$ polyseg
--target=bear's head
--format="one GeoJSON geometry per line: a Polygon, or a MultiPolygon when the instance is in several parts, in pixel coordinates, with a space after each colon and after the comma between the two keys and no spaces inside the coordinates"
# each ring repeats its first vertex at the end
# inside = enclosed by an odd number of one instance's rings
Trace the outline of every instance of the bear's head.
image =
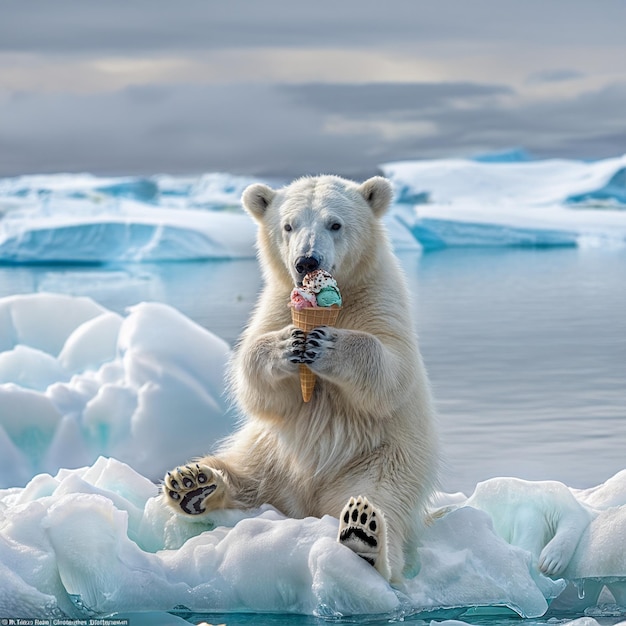
{"type": "Polygon", "coordinates": [[[388,209],[392,196],[391,184],[386,178],[376,176],[360,184],[335,176],[303,177],[277,191],[263,184],[253,184],[244,191],[242,198],[243,206],[259,224],[259,256],[266,276],[274,280],[278,278],[289,285],[300,284],[307,273],[316,269],[326,270],[334,276],[341,287],[355,275],[368,276],[367,268],[376,262],[378,248],[387,242],[385,231],[381,228],[380,219],[388,209]]]}

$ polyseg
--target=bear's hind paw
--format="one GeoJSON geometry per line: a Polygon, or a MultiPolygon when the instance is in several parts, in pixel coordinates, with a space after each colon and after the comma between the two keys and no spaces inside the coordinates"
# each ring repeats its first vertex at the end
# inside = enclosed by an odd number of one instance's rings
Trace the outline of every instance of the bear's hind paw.
{"type": "Polygon", "coordinates": [[[199,515],[220,507],[218,501],[222,500],[221,496],[225,490],[224,482],[220,474],[207,466],[195,464],[177,468],[167,473],[164,479],[162,491],[168,504],[177,511],[190,515],[199,515]],[[209,507],[208,502],[215,499],[215,504],[209,507]]]}
{"type": "Polygon", "coordinates": [[[341,514],[338,537],[338,542],[349,548],[359,556],[369,563],[387,579],[389,579],[389,568],[386,556],[386,531],[385,520],[382,514],[362,495],[357,498],[351,497],[341,514]]]}

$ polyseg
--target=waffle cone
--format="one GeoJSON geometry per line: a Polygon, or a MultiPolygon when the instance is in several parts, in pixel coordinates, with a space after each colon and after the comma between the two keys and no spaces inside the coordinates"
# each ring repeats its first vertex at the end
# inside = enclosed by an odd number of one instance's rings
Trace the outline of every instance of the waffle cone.
{"type": "MultiPolygon", "coordinates": [[[[291,309],[292,317],[292,323],[297,327],[306,333],[316,327],[325,325],[334,326],[338,317],[341,307],[337,306],[330,307],[310,307],[299,310],[291,309]]],[[[300,378],[302,397],[304,402],[309,402],[311,398],[316,381],[316,374],[307,366],[301,363],[300,368],[300,378]]]]}

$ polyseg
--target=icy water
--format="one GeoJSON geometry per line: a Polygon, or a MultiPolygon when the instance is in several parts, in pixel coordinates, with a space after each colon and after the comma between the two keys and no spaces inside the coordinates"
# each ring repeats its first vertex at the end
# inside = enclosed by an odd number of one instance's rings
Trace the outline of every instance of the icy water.
{"type": "MultiPolygon", "coordinates": [[[[413,293],[420,342],[438,406],[443,455],[442,490],[471,493],[478,481],[497,476],[513,476],[533,480],[554,479],[579,488],[597,485],[626,466],[626,250],[534,249],[449,249],[422,255],[400,255],[413,293]]],[[[256,260],[197,263],[177,263],[112,267],[0,266],[0,295],[48,291],[90,296],[111,309],[121,312],[128,306],[147,299],[167,302],[233,344],[244,326],[260,286],[256,260]]]]}
{"type": "MultiPolygon", "coordinates": [[[[422,255],[400,255],[413,293],[420,344],[437,399],[444,464],[441,481],[442,490],[471,493],[479,480],[508,475],[534,480],[551,479],[579,488],[597,485],[626,466],[626,250],[608,250],[564,248],[534,249],[449,249],[422,255]]],[[[260,286],[256,261],[240,261],[113,266],[0,266],[0,295],[44,291],[90,296],[105,306],[120,312],[140,301],[155,300],[171,304],[232,344],[245,324],[260,286]]],[[[223,614],[202,616],[179,613],[193,623],[229,624],[308,625],[325,623],[323,618],[276,615],[223,614]]],[[[330,619],[339,624],[423,623],[455,615],[401,615],[330,619]]],[[[520,621],[508,615],[476,615],[463,620],[486,626],[513,626],[520,621]]],[[[150,623],[150,616],[130,615],[130,624],[150,623]]],[[[624,619],[593,615],[604,626],[624,619]]],[[[547,625],[548,616],[542,620],[526,620],[524,626],[547,625]]]]}

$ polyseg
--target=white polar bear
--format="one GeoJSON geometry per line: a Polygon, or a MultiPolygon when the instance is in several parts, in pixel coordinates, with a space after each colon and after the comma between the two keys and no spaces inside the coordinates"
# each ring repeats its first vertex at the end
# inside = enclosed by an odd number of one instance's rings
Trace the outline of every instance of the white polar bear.
{"type": "Polygon", "coordinates": [[[216,454],[169,472],[164,479],[164,499],[179,512],[200,516],[218,508],[256,507],[268,502],[290,517],[330,515],[341,518],[338,540],[371,563],[387,579],[395,582],[417,570],[417,542],[427,502],[434,488],[437,458],[437,445],[429,385],[417,343],[408,290],[381,220],[393,196],[390,182],[378,176],[359,184],[334,176],[305,177],[278,191],[259,183],[245,189],[242,204],[258,223],[258,254],[265,284],[252,318],[236,347],[230,373],[230,391],[247,419],[216,454]],[[343,295],[343,307],[336,327],[318,327],[306,336],[292,324],[288,304],[291,289],[301,283],[306,273],[320,267],[334,275],[343,295]],[[299,364],[306,363],[319,378],[310,403],[303,403],[299,383],[299,364]]]}

